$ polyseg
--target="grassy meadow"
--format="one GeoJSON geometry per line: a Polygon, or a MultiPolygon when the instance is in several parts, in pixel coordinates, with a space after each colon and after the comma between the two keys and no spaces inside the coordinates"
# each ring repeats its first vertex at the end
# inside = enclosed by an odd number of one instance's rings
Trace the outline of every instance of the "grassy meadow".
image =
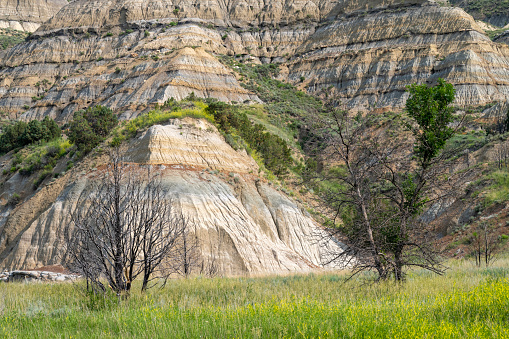
{"type": "Polygon", "coordinates": [[[436,276],[423,271],[411,271],[406,283],[398,287],[391,283],[363,284],[359,281],[345,282],[345,274],[320,274],[256,277],[174,280],[162,289],[156,288],[143,295],[136,289],[129,299],[118,302],[114,299],[92,300],[86,297],[72,284],[26,284],[20,283],[0,284],[0,336],[10,338],[104,338],[117,337],[172,338],[176,337],[197,338],[509,338],[509,260],[503,259],[487,269],[477,269],[469,262],[454,262],[445,276],[436,276]]]}

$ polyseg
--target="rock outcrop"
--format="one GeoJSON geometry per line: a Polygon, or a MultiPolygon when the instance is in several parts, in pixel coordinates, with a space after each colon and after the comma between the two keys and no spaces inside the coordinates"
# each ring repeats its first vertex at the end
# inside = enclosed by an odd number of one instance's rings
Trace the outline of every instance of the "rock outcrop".
{"type": "Polygon", "coordinates": [[[443,78],[454,84],[457,91],[456,100],[457,105],[474,106],[504,99],[509,93],[509,48],[493,43],[471,17],[461,9],[435,6],[428,1],[410,1],[344,1],[345,6],[339,6],[333,21],[319,28],[297,52],[301,57],[289,63],[290,79],[294,81],[303,75],[307,79],[306,88],[315,93],[332,89],[332,94],[348,107],[354,109],[366,109],[370,107],[380,107],[396,108],[404,106],[407,96],[405,87],[414,82],[434,84],[438,78],[443,78]],[[377,7],[377,3],[383,4],[392,3],[388,6],[377,7]],[[371,9],[366,9],[364,2],[371,5],[371,9]]]}
{"type": "Polygon", "coordinates": [[[0,28],[9,28],[22,31],[33,32],[37,30],[42,23],[50,19],[62,7],[67,4],[67,0],[0,0],[0,28]]]}
{"type": "MultiPolygon", "coordinates": [[[[260,101],[257,97],[240,86],[232,72],[210,54],[201,48],[183,47],[175,51],[157,44],[158,52],[145,53],[140,57],[133,57],[135,51],[128,56],[115,58],[111,55],[116,52],[106,45],[85,48],[94,57],[93,61],[58,63],[58,60],[44,66],[42,71],[40,63],[30,63],[26,65],[26,71],[14,78],[6,96],[2,99],[10,109],[21,104],[31,107],[18,118],[25,120],[41,119],[45,116],[49,116],[58,121],[65,122],[72,118],[72,113],[78,109],[97,104],[101,104],[116,110],[122,109],[126,117],[132,117],[134,112],[140,112],[146,107],[157,103],[161,104],[171,98],[181,100],[192,93],[201,97],[212,97],[225,101],[260,101]],[[38,71],[47,72],[48,76],[34,76],[38,71]],[[104,61],[100,55],[105,55],[110,61],[104,61]],[[35,80],[41,85],[36,87],[35,80]]],[[[55,44],[41,45],[33,41],[36,52],[33,56],[39,59],[58,57],[54,52],[55,44]]],[[[68,47],[69,41],[62,41],[62,52],[68,47]]],[[[171,41],[166,45],[171,47],[171,41]]]]}
{"type": "Polygon", "coordinates": [[[58,273],[46,271],[24,271],[17,270],[9,272],[10,271],[0,272],[0,282],[67,282],[74,281],[79,278],[79,276],[68,274],[58,273]]]}
{"type": "Polygon", "coordinates": [[[177,20],[184,19],[192,19],[210,23],[216,26],[244,28],[251,25],[289,25],[304,20],[310,19],[314,21],[318,21],[329,13],[339,0],[275,0],[271,1],[257,0],[222,1],[216,0],[201,1],[197,0],[154,0],[149,2],[132,0],[78,0],[66,7],[41,28],[46,31],[67,28],[88,27],[105,28],[109,29],[113,27],[146,20],[160,20],[168,18],[177,20]]]}
{"type": "Polygon", "coordinates": [[[97,104],[106,105],[130,115],[169,98],[181,99],[192,92],[202,97],[214,97],[226,101],[259,101],[257,97],[243,88],[237,81],[235,72],[222,65],[215,55],[224,54],[255,63],[282,62],[283,77],[315,94],[333,96],[351,109],[399,109],[406,100],[405,85],[417,82],[433,83],[440,77],[452,82],[457,89],[456,103],[461,106],[476,105],[505,99],[509,91],[509,46],[492,42],[471,16],[459,8],[442,7],[432,1],[422,0],[342,0],[272,1],[267,4],[259,0],[227,2],[216,1],[162,0],[148,2],[120,0],[80,0],[69,3],[34,33],[29,40],[1,54],[0,69],[0,110],[8,112],[12,118],[30,119],[50,116],[63,122],[68,120],[75,110],[97,104]]]}
{"type": "MultiPolygon", "coordinates": [[[[267,182],[257,177],[258,166],[247,153],[234,151],[208,122],[188,119],[174,120],[169,125],[151,127],[136,139],[130,146],[127,155],[130,162],[152,165],[162,173],[163,186],[169,197],[175,198],[183,212],[193,220],[200,243],[202,257],[206,260],[213,256],[223,274],[240,274],[258,272],[272,272],[305,271],[320,267],[324,253],[316,241],[322,231],[309,215],[287,196],[267,182]]],[[[6,269],[29,269],[46,265],[59,264],[60,255],[70,232],[70,216],[75,207],[79,209],[84,200],[78,198],[90,195],[96,175],[100,170],[86,170],[82,167],[75,169],[38,192],[33,197],[9,212],[8,218],[0,229],[0,267],[6,269]]]]}

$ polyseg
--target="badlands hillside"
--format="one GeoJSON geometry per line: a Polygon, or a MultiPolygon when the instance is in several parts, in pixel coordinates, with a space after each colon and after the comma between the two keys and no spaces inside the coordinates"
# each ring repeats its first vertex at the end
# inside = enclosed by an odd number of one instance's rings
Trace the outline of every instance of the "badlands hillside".
{"type": "Polygon", "coordinates": [[[0,64],[0,109],[13,118],[28,120],[47,116],[62,122],[68,121],[76,109],[101,104],[128,115],[135,115],[156,103],[162,104],[171,97],[180,100],[193,92],[200,97],[213,97],[225,101],[258,101],[257,97],[244,88],[240,77],[219,62],[216,56],[227,55],[255,63],[281,63],[281,79],[295,84],[314,95],[331,95],[352,110],[366,110],[373,107],[387,109],[402,108],[406,99],[405,86],[414,82],[433,82],[441,77],[454,84],[457,90],[456,103],[461,106],[478,105],[504,100],[508,92],[509,46],[492,42],[471,16],[459,8],[445,7],[428,0],[294,1],[234,1],[227,3],[217,1],[82,1],[70,2],[43,25],[24,42],[2,53],[0,64]]]}
{"type": "MultiPolygon", "coordinates": [[[[164,0],[142,1],[120,0],[78,0],[66,3],[35,0],[20,7],[5,0],[0,8],[0,17],[7,27],[33,32],[23,42],[0,52],[0,112],[3,124],[51,118],[67,129],[76,111],[99,105],[111,108],[124,122],[183,99],[215,99],[247,109],[250,120],[264,125],[270,133],[281,136],[291,148],[296,168],[304,155],[301,144],[310,131],[304,120],[323,109],[322,101],[330,101],[353,112],[377,111],[382,118],[390,111],[401,111],[408,97],[406,86],[413,83],[435,84],[440,77],[455,85],[457,112],[469,112],[469,132],[455,141],[466,149],[468,162],[481,168],[459,189],[456,198],[427,212],[427,222],[437,224],[438,236],[452,243],[463,227],[478,216],[479,194],[473,198],[470,183],[481,177],[483,164],[495,161],[501,142],[479,135],[481,121],[493,121],[505,115],[509,88],[509,46],[501,40],[492,41],[478,22],[462,9],[431,0],[246,0],[238,1],[164,0]]],[[[302,271],[321,267],[325,253],[317,241],[323,231],[305,200],[307,191],[301,195],[289,190],[286,182],[298,182],[293,171],[288,180],[276,180],[249,153],[227,141],[228,136],[207,120],[187,117],[139,129],[127,143],[130,162],[153,165],[163,172],[168,195],[177,198],[181,210],[194,219],[203,261],[217,260],[223,274],[302,271]]],[[[30,269],[59,263],[69,232],[70,214],[92,190],[94,177],[105,165],[104,144],[81,159],[68,142],[60,140],[58,158],[42,145],[12,151],[0,157],[0,269],[30,269]]],[[[487,187],[488,182],[475,182],[479,191],[487,187]]]]}
{"type": "Polygon", "coordinates": [[[477,20],[481,20],[495,26],[503,27],[509,24],[509,2],[502,0],[448,0],[452,5],[463,8],[477,20]]]}
{"type": "MultiPolygon", "coordinates": [[[[177,200],[179,208],[192,219],[206,261],[217,260],[221,274],[235,274],[251,272],[280,272],[308,270],[319,266],[321,262],[319,245],[315,241],[319,227],[309,214],[288,197],[267,182],[257,177],[258,167],[255,161],[244,152],[237,152],[225,142],[223,138],[211,124],[203,120],[188,119],[176,120],[165,126],[155,125],[144,132],[129,146],[128,157],[129,162],[152,165],[162,172],[164,188],[167,196],[177,200]]],[[[59,263],[65,243],[68,239],[70,217],[78,201],[84,203],[80,197],[88,195],[93,188],[92,183],[102,159],[98,156],[95,160],[89,159],[37,191],[24,202],[12,209],[4,205],[3,216],[0,220],[2,240],[0,247],[0,258],[3,268],[32,268],[59,263]]],[[[3,184],[3,196],[21,189],[31,190],[32,182],[18,172],[3,184]]]]}
{"type": "Polygon", "coordinates": [[[0,28],[8,28],[21,31],[33,32],[37,30],[41,24],[48,20],[62,8],[68,2],[64,0],[14,0],[2,0],[0,3],[0,28]]]}

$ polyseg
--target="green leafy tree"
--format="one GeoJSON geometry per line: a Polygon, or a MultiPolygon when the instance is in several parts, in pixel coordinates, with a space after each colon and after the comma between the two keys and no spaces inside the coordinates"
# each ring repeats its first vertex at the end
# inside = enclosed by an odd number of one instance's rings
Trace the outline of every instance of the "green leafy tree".
{"type": "Polygon", "coordinates": [[[24,132],[27,127],[27,123],[23,122],[16,122],[15,124],[9,125],[5,127],[3,132],[0,136],[0,152],[5,153],[10,151],[21,146],[20,139],[24,132]]]}
{"type": "Polygon", "coordinates": [[[443,149],[446,143],[453,135],[454,131],[449,125],[454,120],[453,113],[453,107],[450,106],[454,100],[455,96],[455,90],[452,84],[446,82],[442,79],[438,79],[438,85],[429,88],[426,84],[420,85],[415,84],[408,86],[407,90],[410,94],[410,98],[406,101],[406,109],[409,115],[417,123],[417,127],[411,128],[416,139],[414,151],[422,166],[428,166],[433,158],[443,149]]]}
{"type": "Polygon", "coordinates": [[[436,86],[412,85],[408,87],[410,95],[406,105],[408,117],[396,116],[380,125],[372,122],[377,121],[377,115],[371,114],[361,120],[354,118],[346,112],[335,111],[320,123],[323,147],[316,149],[316,160],[308,163],[322,163],[324,168],[306,182],[314,183],[326,206],[332,210],[333,221],[338,217],[342,222],[332,222],[332,236],[341,237],[346,246],[338,253],[330,253],[329,258],[338,259],[353,267],[354,274],[366,270],[375,270],[380,281],[392,276],[397,281],[404,279],[404,267],[422,267],[438,274],[444,271],[425,225],[420,217],[431,204],[440,202],[454,192],[458,176],[467,174],[451,174],[451,153],[444,151],[445,143],[455,134],[450,125],[454,118],[450,106],[454,99],[455,92],[453,86],[440,79],[436,86]],[[408,130],[401,126],[408,126],[415,137],[413,141],[408,139],[408,130]]]}
{"type": "Polygon", "coordinates": [[[47,134],[45,138],[48,141],[53,140],[60,137],[61,135],[61,130],[57,123],[52,119],[46,116],[42,121],[42,125],[46,128],[47,134]]]}
{"type": "Polygon", "coordinates": [[[109,135],[110,131],[117,125],[118,119],[111,109],[103,106],[95,106],[84,111],[81,110],[74,113],[73,120],[70,124],[69,133],[69,140],[74,143],[81,152],[86,153],[90,152],[94,148],[109,135]]]}
{"type": "Polygon", "coordinates": [[[28,124],[25,130],[20,139],[22,145],[28,145],[36,142],[40,140],[44,140],[49,134],[47,127],[37,120],[31,120],[28,124]]]}
{"type": "Polygon", "coordinates": [[[27,123],[19,121],[5,127],[3,132],[0,136],[0,152],[3,153],[22,147],[42,141],[49,141],[57,138],[61,136],[61,130],[57,123],[48,117],[45,117],[42,121],[33,120],[27,123]]]}
{"type": "Polygon", "coordinates": [[[285,140],[276,135],[269,133],[263,125],[252,123],[245,113],[239,112],[239,108],[235,106],[220,102],[211,102],[207,109],[209,113],[213,115],[216,123],[221,131],[228,136],[232,134],[238,134],[250,147],[258,152],[263,157],[264,165],[276,175],[283,178],[288,172],[288,168],[293,164],[293,160],[291,156],[291,150],[288,146],[285,140]]]}

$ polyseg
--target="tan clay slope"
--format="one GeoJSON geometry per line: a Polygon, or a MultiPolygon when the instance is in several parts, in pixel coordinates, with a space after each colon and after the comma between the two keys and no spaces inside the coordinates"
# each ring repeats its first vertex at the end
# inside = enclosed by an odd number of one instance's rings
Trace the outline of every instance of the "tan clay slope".
{"type": "Polygon", "coordinates": [[[390,11],[376,11],[367,15],[354,12],[340,15],[336,21],[317,30],[297,52],[303,56],[289,64],[290,78],[295,81],[303,75],[308,80],[306,86],[309,91],[318,93],[333,86],[332,94],[350,108],[357,109],[366,109],[370,107],[403,107],[408,94],[404,93],[406,85],[417,82],[436,83],[437,78],[443,78],[454,84],[457,91],[456,103],[460,105],[477,105],[502,100],[509,94],[509,47],[491,42],[474,20],[462,10],[445,7],[429,6],[404,8],[390,11]]]}
{"type": "Polygon", "coordinates": [[[48,20],[64,6],[68,3],[66,0],[0,0],[0,28],[8,28],[32,32],[38,29],[42,23],[48,20]]]}
{"type": "Polygon", "coordinates": [[[129,161],[137,163],[160,164],[172,164],[180,166],[189,166],[226,172],[247,173],[257,173],[258,167],[255,161],[244,152],[233,152],[232,148],[223,141],[223,137],[208,123],[202,120],[190,123],[192,128],[183,129],[183,125],[179,123],[163,126],[153,126],[136,142],[136,146],[128,152],[129,161]]]}
{"type": "Polygon", "coordinates": [[[136,0],[78,0],[66,7],[42,27],[43,30],[52,30],[71,27],[111,27],[144,20],[150,20],[170,18],[178,19],[193,18],[204,20],[218,26],[229,26],[244,27],[250,25],[287,25],[304,19],[318,21],[334,7],[337,0],[229,0],[225,1],[217,0],[154,0],[150,1],[136,0]]]}
{"type": "Polygon", "coordinates": [[[278,1],[264,2],[256,0],[246,1],[102,1],[104,0],[70,2],[51,20],[32,35],[31,40],[0,54],[0,109],[14,118],[29,119],[48,116],[67,122],[75,110],[98,104],[107,105],[118,111],[127,111],[127,117],[172,97],[180,99],[192,92],[201,97],[215,97],[225,101],[258,101],[257,97],[240,86],[233,73],[218,62],[214,54],[225,54],[249,61],[282,63],[289,80],[313,93],[331,95],[352,109],[369,109],[373,107],[391,109],[401,108],[406,100],[405,86],[412,83],[433,82],[440,76],[454,84],[458,92],[456,101],[457,105],[476,105],[504,99],[509,92],[509,49],[508,45],[491,42],[471,16],[460,9],[439,6],[427,0],[392,0],[278,1]]]}
{"type": "Polygon", "coordinates": [[[20,105],[30,106],[29,110],[19,117],[24,120],[41,119],[45,116],[49,116],[58,121],[68,121],[75,110],[97,104],[101,104],[116,110],[124,109],[127,118],[134,111],[148,105],[157,103],[161,104],[171,98],[182,100],[193,92],[200,97],[212,97],[225,101],[234,100],[240,102],[248,100],[258,101],[257,97],[241,87],[230,70],[226,69],[218,60],[200,48],[191,48],[187,47],[174,51],[162,46],[171,46],[171,42],[152,47],[158,51],[155,58],[139,57],[133,52],[123,58],[114,58],[109,61],[102,61],[100,55],[110,56],[119,50],[114,50],[106,43],[96,49],[85,49],[94,56],[93,61],[78,63],[70,62],[72,55],[61,63],[42,64],[42,60],[55,59],[69,53],[67,40],[60,45],[35,44],[35,53],[25,55],[25,59],[36,58],[41,62],[27,64],[20,73],[14,74],[12,79],[5,78],[5,94],[0,103],[8,111],[20,105]],[[40,81],[48,81],[47,86],[40,81]],[[33,97],[40,98],[34,101],[33,97]],[[54,51],[60,47],[60,51],[54,51]]]}
{"type": "MultiPolygon", "coordinates": [[[[149,162],[163,173],[163,184],[169,196],[177,199],[178,205],[196,224],[202,255],[205,259],[216,255],[223,274],[236,274],[254,272],[280,272],[310,270],[319,266],[322,258],[316,238],[320,231],[316,223],[289,198],[252,174],[257,172],[257,165],[247,154],[234,151],[218,134],[217,130],[206,121],[174,120],[167,126],[153,126],[132,143],[128,156],[131,161],[149,162]]],[[[10,212],[8,219],[0,233],[0,268],[34,268],[39,266],[59,263],[59,256],[69,232],[69,216],[77,204],[78,197],[90,195],[91,185],[97,171],[78,169],[44,188],[30,200],[10,212]],[[44,204],[39,195],[54,199],[39,215],[24,215],[44,204]]]]}

